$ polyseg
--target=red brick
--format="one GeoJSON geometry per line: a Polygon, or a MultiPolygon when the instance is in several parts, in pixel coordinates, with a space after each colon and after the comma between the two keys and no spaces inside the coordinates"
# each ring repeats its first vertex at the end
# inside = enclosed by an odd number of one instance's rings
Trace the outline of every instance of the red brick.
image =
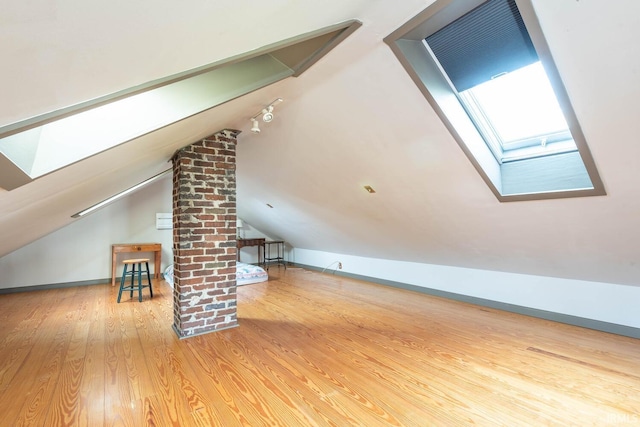
{"type": "Polygon", "coordinates": [[[186,330],[198,327],[204,326],[205,322],[204,320],[196,320],[198,321],[194,321],[186,322],[182,323],[181,328],[182,326],[182,330],[186,330]]]}

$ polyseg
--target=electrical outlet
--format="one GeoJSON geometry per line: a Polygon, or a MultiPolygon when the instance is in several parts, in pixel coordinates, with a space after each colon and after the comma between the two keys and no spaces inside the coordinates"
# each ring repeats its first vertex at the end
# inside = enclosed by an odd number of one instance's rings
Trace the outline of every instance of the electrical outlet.
{"type": "Polygon", "coordinates": [[[342,267],[342,263],[340,262],[338,262],[338,269],[340,269],[341,271],[342,267]]]}

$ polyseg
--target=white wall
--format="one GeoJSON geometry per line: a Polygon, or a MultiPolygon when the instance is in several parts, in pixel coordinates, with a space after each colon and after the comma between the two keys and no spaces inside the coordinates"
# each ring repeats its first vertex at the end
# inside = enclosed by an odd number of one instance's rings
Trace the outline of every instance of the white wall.
{"type": "Polygon", "coordinates": [[[292,261],[333,271],[337,266],[337,262],[342,262],[343,272],[392,281],[520,306],[626,326],[640,328],[640,317],[638,309],[640,298],[640,287],[538,276],[445,266],[360,257],[295,248],[292,261]]]}
{"type": "MultiPolygon", "coordinates": [[[[77,220],[69,225],[5,256],[0,259],[0,288],[10,288],[107,279],[111,277],[111,244],[116,243],[137,243],[158,242],[162,244],[162,272],[167,265],[173,263],[172,240],[172,230],[157,230],[155,213],[172,212],[172,176],[170,175],[120,200],[77,220]]],[[[149,253],[150,267],[153,272],[153,254],[149,253]]],[[[121,266],[119,262],[117,275],[121,274],[121,266]]]]}

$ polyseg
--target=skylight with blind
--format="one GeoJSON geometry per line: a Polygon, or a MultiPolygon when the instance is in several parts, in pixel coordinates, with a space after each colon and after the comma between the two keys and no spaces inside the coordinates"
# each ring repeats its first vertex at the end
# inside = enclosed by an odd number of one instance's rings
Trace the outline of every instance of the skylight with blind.
{"type": "Polygon", "coordinates": [[[385,39],[470,159],[499,200],[504,201],[596,195],[604,194],[604,189],[578,122],[551,57],[532,5],[529,0],[469,0],[447,1],[439,0],[412,20],[385,39]]]}

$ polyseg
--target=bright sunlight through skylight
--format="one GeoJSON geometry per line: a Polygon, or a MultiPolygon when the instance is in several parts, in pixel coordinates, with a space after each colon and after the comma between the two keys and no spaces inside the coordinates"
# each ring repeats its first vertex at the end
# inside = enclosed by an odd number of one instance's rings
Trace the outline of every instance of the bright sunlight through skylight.
{"type": "Polygon", "coordinates": [[[479,105],[499,138],[503,146],[511,142],[568,131],[568,127],[549,81],[540,61],[510,73],[502,75],[470,89],[464,92],[471,92],[476,101],[479,105]]]}

